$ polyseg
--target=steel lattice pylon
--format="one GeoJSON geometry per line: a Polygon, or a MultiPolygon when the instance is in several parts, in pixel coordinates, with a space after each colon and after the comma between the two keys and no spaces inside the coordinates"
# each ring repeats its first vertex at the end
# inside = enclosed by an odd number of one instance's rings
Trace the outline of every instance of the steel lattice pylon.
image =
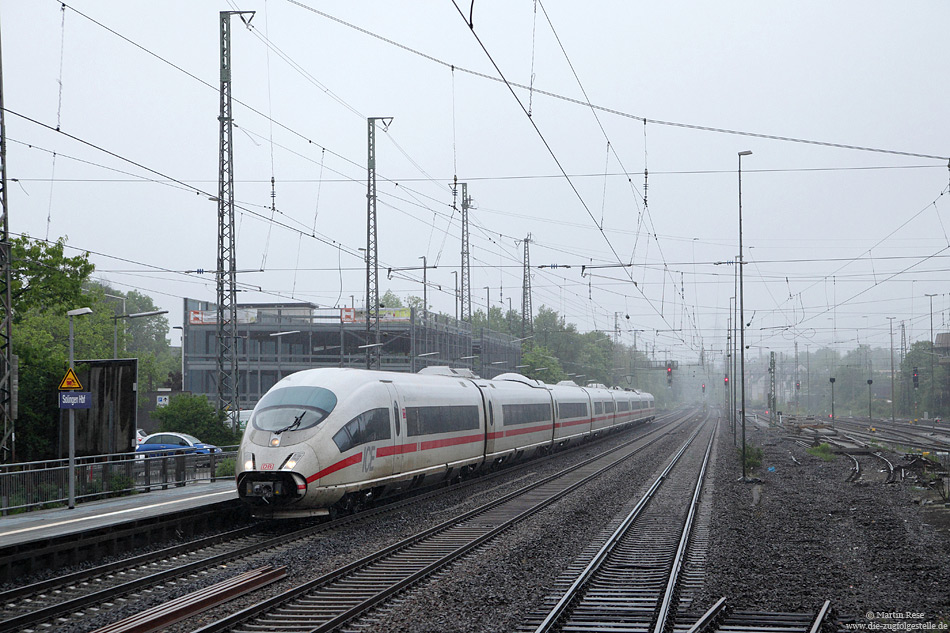
{"type": "Polygon", "coordinates": [[[367,183],[367,237],[366,260],[367,295],[366,300],[366,337],[367,341],[366,369],[380,369],[379,295],[378,278],[377,219],[376,208],[376,154],[375,135],[376,121],[382,121],[384,131],[388,130],[393,117],[368,117],[368,160],[367,183]]]}
{"type": "Polygon", "coordinates": [[[471,296],[470,263],[469,235],[468,212],[471,201],[467,192],[467,183],[461,183],[462,235],[461,266],[461,301],[462,305],[461,310],[461,321],[471,323],[472,317],[471,296]]]}
{"type": "MultiPolygon", "coordinates": [[[[231,66],[230,17],[235,14],[241,15],[254,12],[222,11],[220,15],[220,102],[219,125],[220,134],[219,155],[218,226],[216,281],[217,296],[218,384],[218,407],[223,410],[235,412],[239,409],[238,374],[237,354],[235,349],[237,338],[236,276],[233,152],[232,137],[233,129],[231,87],[231,66]]],[[[237,427],[237,415],[232,418],[232,429],[237,427]]]]}
{"type": "Polygon", "coordinates": [[[532,317],[533,313],[531,284],[530,275],[530,267],[529,246],[531,238],[530,232],[526,237],[524,243],[524,272],[523,287],[522,310],[522,338],[530,336],[533,332],[533,326],[532,317]]]}
{"type": "Polygon", "coordinates": [[[9,224],[7,190],[6,131],[4,119],[4,106],[2,80],[2,58],[0,58],[0,307],[2,311],[0,327],[0,415],[3,421],[0,439],[0,461],[5,462],[15,460],[13,442],[14,432],[15,404],[13,390],[13,374],[14,366],[12,350],[12,309],[11,288],[12,282],[11,259],[11,245],[9,241],[9,224]]]}

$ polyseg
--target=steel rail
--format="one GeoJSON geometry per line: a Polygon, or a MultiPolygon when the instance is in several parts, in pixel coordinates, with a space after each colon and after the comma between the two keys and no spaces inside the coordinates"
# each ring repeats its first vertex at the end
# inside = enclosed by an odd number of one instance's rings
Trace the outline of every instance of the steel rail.
{"type": "Polygon", "coordinates": [[[679,577],[688,547],[702,490],[714,440],[717,436],[718,422],[709,439],[702,464],[684,525],[660,608],[657,617],[654,633],[664,633],[671,625],[669,618],[673,600],[678,586],[679,577]]]}
{"type": "Polygon", "coordinates": [[[709,609],[690,627],[686,633],[702,633],[708,629],[726,613],[728,609],[725,596],[723,596],[709,609]]]}
{"type": "Polygon", "coordinates": [[[200,590],[185,595],[96,630],[92,633],[149,633],[161,630],[172,624],[212,608],[239,596],[277,581],[286,575],[286,567],[275,568],[267,566],[245,572],[200,590]]]}
{"type": "MultiPolygon", "coordinates": [[[[562,619],[583,590],[598,571],[602,569],[610,556],[653,498],[674,467],[686,452],[701,430],[700,427],[682,446],[654,482],[594,556],[585,568],[564,592],[559,600],[535,629],[535,633],[544,633],[553,629],[562,619]]],[[[710,446],[715,433],[710,438],[710,446]]]]}
{"type": "Polygon", "coordinates": [[[830,600],[826,600],[816,616],[810,629],[809,633],[819,633],[826,617],[828,616],[830,608],[830,600]]]}

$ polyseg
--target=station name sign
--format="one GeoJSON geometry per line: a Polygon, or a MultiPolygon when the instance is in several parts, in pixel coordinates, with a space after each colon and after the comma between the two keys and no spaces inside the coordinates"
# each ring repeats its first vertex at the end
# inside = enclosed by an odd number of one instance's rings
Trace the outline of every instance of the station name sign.
{"type": "Polygon", "coordinates": [[[59,409],[90,409],[92,403],[91,392],[70,391],[59,392],[59,409]]]}

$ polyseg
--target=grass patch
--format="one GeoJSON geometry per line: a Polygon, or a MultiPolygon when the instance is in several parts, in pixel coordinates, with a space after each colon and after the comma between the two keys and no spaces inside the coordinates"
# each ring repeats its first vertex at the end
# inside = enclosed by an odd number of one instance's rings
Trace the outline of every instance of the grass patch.
{"type": "Polygon", "coordinates": [[[823,460],[824,461],[832,461],[837,457],[831,450],[829,443],[822,443],[818,446],[806,449],[806,452],[823,460]]]}
{"type": "MultiPolygon", "coordinates": [[[[745,466],[747,470],[752,470],[760,466],[762,462],[763,452],[761,448],[747,443],[745,446],[745,466]]],[[[740,451],[740,460],[741,458],[741,449],[740,451]]]]}

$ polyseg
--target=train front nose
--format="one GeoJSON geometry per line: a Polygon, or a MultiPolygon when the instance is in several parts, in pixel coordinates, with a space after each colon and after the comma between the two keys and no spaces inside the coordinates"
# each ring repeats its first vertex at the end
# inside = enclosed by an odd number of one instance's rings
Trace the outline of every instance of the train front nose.
{"type": "Polygon", "coordinates": [[[302,462],[315,463],[315,457],[311,456],[305,460],[303,451],[282,456],[272,449],[265,449],[249,452],[245,456],[243,472],[238,474],[237,479],[239,496],[255,504],[280,505],[292,503],[306,496],[307,484],[305,477],[297,471],[302,462]]]}

